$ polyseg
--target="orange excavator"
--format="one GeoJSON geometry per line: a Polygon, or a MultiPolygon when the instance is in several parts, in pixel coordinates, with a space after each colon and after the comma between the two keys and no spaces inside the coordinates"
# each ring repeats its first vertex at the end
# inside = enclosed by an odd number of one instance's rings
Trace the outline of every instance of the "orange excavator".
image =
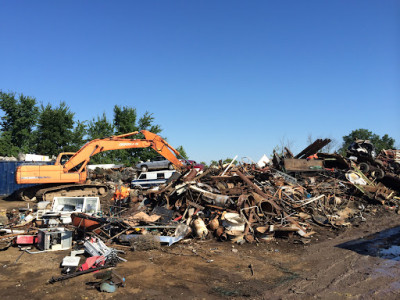
{"type": "Polygon", "coordinates": [[[59,154],[54,165],[23,165],[18,167],[16,173],[16,182],[19,184],[40,184],[35,186],[20,190],[20,197],[26,201],[32,201],[39,200],[50,201],[56,196],[98,196],[102,200],[108,200],[112,195],[106,184],[86,183],[87,177],[87,165],[93,155],[104,151],[137,148],[145,148],[150,147],[171,162],[178,171],[184,167],[182,163],[177,157],[181,154],[159,136],[146,130],[142,130],[121,135],[100,139],[96,139],[87,143],[79,150],[75,153],[68,152],[59,154]],[[133,139],[126,138],[140,133],[144,134],[145,139],[133,139]]]}

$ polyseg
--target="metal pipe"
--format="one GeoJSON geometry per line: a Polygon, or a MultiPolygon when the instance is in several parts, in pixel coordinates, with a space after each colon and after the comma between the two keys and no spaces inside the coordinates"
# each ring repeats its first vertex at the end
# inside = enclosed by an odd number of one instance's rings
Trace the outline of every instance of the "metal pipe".
{"type": "Polygon", "coordinates": [[[221,176],[225,176],[224,175],[226,172],[237,158],[238,156],[237,154],[227,167],[221,175],[221,176]]]}

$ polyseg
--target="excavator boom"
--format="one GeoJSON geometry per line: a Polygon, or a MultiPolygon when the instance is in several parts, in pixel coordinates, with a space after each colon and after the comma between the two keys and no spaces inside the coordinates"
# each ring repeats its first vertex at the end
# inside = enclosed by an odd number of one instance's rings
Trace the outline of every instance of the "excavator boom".
{"type": "Polygon", "coordinates": [[[69,172],[69,171],[84,162],[83,168],[89,162],[91,157],[96,154],[104,151],[125,149],[138,148],[143,148],[152,147],[157,152],[171,162],[175,167],[179,168],[183,166],[183,165],[176,156],[180,155],[178,151],[171,146],[163,139],[160,136],[145,130],[140,131],[145,137],[145,139],[127,139],[127,137],[139,134],[139,132],[134,132],[102,139],[93,140],[84,145],[81,149],[64,164],[64,172],[69,172]]]}

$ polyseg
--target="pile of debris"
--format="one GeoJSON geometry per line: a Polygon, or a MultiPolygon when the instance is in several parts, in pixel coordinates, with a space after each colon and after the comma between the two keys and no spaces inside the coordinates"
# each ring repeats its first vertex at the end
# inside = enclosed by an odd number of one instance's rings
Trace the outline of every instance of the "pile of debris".
{"type": "MultiPolygon", "coordinates": [[[[129,182],[135,177],[133,169],[119,169],[102,172],[96,169],[92,174],[92,180],[101,182],[118,181],[113,199],[101,207],[99,199],[95,197],[57,197],[51,202],[39,202],[35,208],[0,212],[0,220],[3,224],[0,238],[5,248],[13,244],[28,252],[27,246],[36,245],[42,251],[74,249],[63,261],[64,275],[50,280],[54,282],[113,266],[124,259],[119,256],[121,249],[138,251],[159,248],[161,244],[171,245],[183,239],[192,238],[204,239],[215,238],[221,241],[231,241],[241,244],[267,242],[275,239],[296,237],[296,241],[308,242],[315,233],[315,227],[340,229],[366,220],[367,215],[383,205],[391,210],[399,210],[400,175],[400,150],[384,150],[377,157],[369,141],[356,141],[350,147],[346,157],[336,154],[318,153],[330,140],[318,140],[295,156],[288,149],[281,155],[275,153],[271,164],[267,164],[265,158],[262,163],[232,163],[199,171],[194,168],[175,173],[164,184],[148,190],[129,188],[129,182]],[[78,253],[86,253],[87,261],[79,267],[78,253]]],[[[101,290],[113,289],[114,284],[123,286],[122,276],[109,272],[103,275],[109,281],[101,281],[101,290]]]]}
{"type": "MultiPolygon", "coordinates": [[[[238,243],[268,241],[278,237],[288,237],[296,233],[303,241],[314,234],[313,226],[341,228],[367,220],[365,216],[370,212],[376,210],[373,205],[382,205],[393,210],[399,210],[400,167],[400,150],[384,150],[376,157],[374,147],[369,141],[357,140],[350,146],[346,158],[338,154],[319,153],[318,151],[331,141],[319,139],[295,156],[287,149],[282,155],[274,154],[272,164],[250,164],[242,163],[210,168],[203,172],[194,169],[181,173],[177,173],[164,184],[154,189],[146,190],[132,190],[130,194],[129,206],[119,211],[118,218],[124,222],[126,231],[116,241],[122,243],[127,241],[125,234],[135,231],[135,237],[156,233],[171,242],[184,235],[200,238],[215,237],[220,240],[231,240],[238,243]],[[179,226],[179,234],[175,233],[179,226]]],[[[115,206],[110,213],[116,213],[115,206]]]]}

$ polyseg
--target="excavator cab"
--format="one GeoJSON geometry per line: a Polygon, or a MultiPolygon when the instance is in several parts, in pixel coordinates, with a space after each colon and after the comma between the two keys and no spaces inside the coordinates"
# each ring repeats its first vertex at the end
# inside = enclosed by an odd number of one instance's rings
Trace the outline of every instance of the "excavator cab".
{"type": "MultiPolygon", "coordinates": [[[[73,152],[63,152],[58,155],[55,165],[63,165],[68,161],[69,161],[71,157],[75,155],[75,153],[73,152]]],[[[80,169],[83,163],[83,162],[79,164],[71,169],[72,172],[78,172],[80,169]]]]}
{"type": "Polygon", "coordinates": [[[55,163],[55,165],[63,165],[76,153],[72,152],[63,152],[59,154],[55,163]]]}

